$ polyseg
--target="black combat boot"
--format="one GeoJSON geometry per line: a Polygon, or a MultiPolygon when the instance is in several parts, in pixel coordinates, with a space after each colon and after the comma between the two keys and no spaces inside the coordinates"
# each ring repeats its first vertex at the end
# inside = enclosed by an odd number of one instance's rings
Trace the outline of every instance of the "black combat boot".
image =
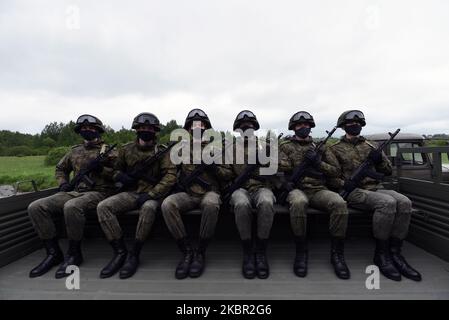
{"type": "Polygon", "coordinates": [[[307,241],[305,237],[295,237],[296,249],[296,254],[293,267],[294,272],[296,276],[300,277],[304,277],[307,275],[308,267],[308,250],[307,241]]]}
{"type": "Polygon", "coordinates": [[[376,246],[375,253],[373,261],[375,265],[379,267],[380,271],[383,275],[389,279],[396,281],[401,281],[401,275],[394,265],[390,252],[389,245],[389,240],[382,240],[376,239],[376,246]]]}
{"type": "Polygon", "coordinates": [[[243,252],[243,257],[242,272],[243,276],[247,279],[254,279],[256,276],[256,268],[254,252],[253,247],[253,241],[251,240],[242,240],[243,252]]]}
{"type": "Polygon", "coordinates": [[[266,255],[267,245],[267,240],[265,239],[261,239],[257,238],[256,243],[255,263],[257,276],[260,279],[265,279],[269,277],[269,267],[266,255]]]}
{"type": "Polygon", "coordinates": [[[194,255],[192,262],[190,266],[189,276],[192,278],[196,278],[202,275],[203,272],[205,267],[205,252],[208,245],[209,241],[208,239],[200,239],[199,241],[198,248],[195,250],[194,255]]]}
{"type": "Polygon", "coordinates": [[[334,268],[335,273],[339,279],[350,279],[350,272],[346,264],[344,254],[344,239],[340,238],[332,237],[331,244],[331,257],[330,261],[334,268]]]}
{"type": "Polygon", "coordinates": [[[120,278],[123,279],[129,278],[135,274],[139,265],[140,261],[139,259],[141,250],[143,246],[143,242],[138,240],[135,240],[134,245],[129,254],[127,258],[125,263],[120,271],[120,278]]]}
{"type": "Polygon", "coordinates": [[[403,241],[397,238],[390,238],[390,250],[392,259],[395,266],[400,273],[405,277],[415,281],[421,281],[422,278],[420,273],[409,265],[403,256],[402,256],[401,252],[403,241]]]}
{"type": "Polygon", "coordinates": [[[178,279],[185,279],[189,274],[190,265],[191,265],[193,257],[193,253],[192,248],[189,241],[185,238],[184,238],[177,241],[177,244],[180,250],[183,254],[183,258],[182,259],[178,264],[176,269],[175,276],[178,279]]]}
{"type": "Polygon", "coordinates": [[[57,279],[69,276],[70,274],[66,273],[66,271],[67,267],[71,265],[79,266],[83,263],[83,258],[81,250],[81,241],[69,240],[69,247],[66,255],[63,262],[56,271],[55,276],[57,279]]]}
{"type": "Polygon", "coordinates": [[[108,278],[112,276],[118,272],[123,265],[127,256],[127,250],[126,245],[122,237],[121,239],[111,241],[110,244],[113,250],[113,256],[109,263],[102,269],[100,274],[100,278],[108,278]]]}
{"type": "Polygon", "coordinates": [[[46,251],[47,256],[41,261],[39,265],[38,265],[30,271],[29,277],[31,278],[38,277],[48,272],[52,267],[60,264],[64,259],[63,254],[59,246],[58,242],[59,241],[55,238],[47,240],[43,240],[44,247],[46,251]]]}

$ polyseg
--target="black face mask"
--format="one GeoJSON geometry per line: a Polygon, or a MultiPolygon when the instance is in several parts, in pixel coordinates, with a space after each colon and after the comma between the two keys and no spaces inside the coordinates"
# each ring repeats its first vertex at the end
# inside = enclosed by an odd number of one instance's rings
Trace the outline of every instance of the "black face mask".
{"type": "Polygon", "coordinates": [[[249,131],[246,133],[253,135],[254,133],[254,127],[252,126],[241,126],[239,129],[243,131],[244,134],[247,130],[253,129],[251,130],[253,131],[249,131]]]}
{"type": "Polygon", "coordinates": [[[138,138],[146,142],[148,142],[154,140],[155,136],[155,132],[149,131],[138,131],[137,134],[138,138]]]}
{"type": "Polygon", "coordinates": [[[352,136],[357,136],[361,133],[362,127],[360,124],[356,124],[348,126],[347,127],[346,125],[344,129],[346,133],[352,136]]]}
{"type": "Polygon", "coordinates": [[[304,127],[297,130],[295,130],[295,135],[303,139],[307,138],[310,134],[311,130],[311,128],[304,127]]]}
{"type": "Polygon", "coordinates": [[[100,136],[99,132],[97,131],[84,130],[80,130],[80,135],[87,141],[92,141],[99,138],[100,136]]]}

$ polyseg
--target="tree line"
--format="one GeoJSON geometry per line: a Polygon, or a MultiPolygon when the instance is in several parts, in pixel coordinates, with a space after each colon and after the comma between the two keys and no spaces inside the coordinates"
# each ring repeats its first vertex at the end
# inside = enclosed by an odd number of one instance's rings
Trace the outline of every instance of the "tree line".
{"type": "MultiPolygon", "coordinates": [[[[46,125],[40,134],[27,134],[5,130],[0,131],[0,156],[23,156],[48,155],[49,151],[56,148],[67,147],[82,143],[82,138],[74,132],[75,123],[72,121],[66,124],[55,122],[46,125]]],[[[111,144],[117,144],[122,145],[135,139],[135,131],[123,127],[117,131],[106,125],[106,130],[103,136],[105,142],[111,144]]],[[[159,141],[166,144],[170,139],[170,133],[173,129],[181,128],[174,119],[161,126],[161,131],[159,134],[159,141]]]]}
{"type": "MultiPolygon", "coordinates": [[[[74,132],[75,123],[72,121],[65,124],[61,122],[54,122],[47,124],[39,134],[27,134],[5,130],[0,131],[0,156],[23,156],[48,155],[50,151],[64,147],[66,148],[78,144],[83,143],[81,137],[74,132]]],[[[130,129],[122,128],[116,131],[109,126],[106,126],[106,131],[103,137],[106,143],[122,145],[135,139],[135,132],[130,129]]],[[[176,120],[172,120],[161,126],[161,131],[159,134],[159,143],[168,143],[170,139],[170,133],[175,129],[183,127],[177,123],[176,120]]],[[[447,145],[449,139],[449,135],[445,134],[437,134],[430,136],[424,136],[428,140],[427,145],[447,145]]],[[[331,142],[338,140],[334,137],[331,142]]],[[[230,136],[230,131],[225,133],[230,136]]]]}

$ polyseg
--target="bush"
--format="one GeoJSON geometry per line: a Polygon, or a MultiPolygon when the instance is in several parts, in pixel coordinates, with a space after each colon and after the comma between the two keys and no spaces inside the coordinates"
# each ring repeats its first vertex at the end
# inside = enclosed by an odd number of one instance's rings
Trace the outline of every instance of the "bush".
{"type": "Polygon", "coordinates": [[[54,148],[49,151],[46,157],[44,162],[46,166],[52,166],[57,164],[70,149],[69,147],[57,147],[59,148],[54,148]]]}

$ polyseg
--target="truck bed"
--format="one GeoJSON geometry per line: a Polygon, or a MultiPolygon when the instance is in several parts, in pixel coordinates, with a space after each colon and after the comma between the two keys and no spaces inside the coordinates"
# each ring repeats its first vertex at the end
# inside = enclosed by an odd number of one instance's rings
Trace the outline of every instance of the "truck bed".
{"type": "MultiPolygon", "coordinates": [[[[43,258],[44,252],[42,248],[0,269],[0,299],[181,299],[185,300],[198,299],[449,299],[449,263],[446,262],[410,243],[405,244],[404,252],[409,262],[423,274],[423,281],[418,283],[404,278],[401,282],[395,282],[380,276],[380,290],[368,290],[365,286],[366,277],[365,268],[372,264],[373,242],[365,238],[352,238],[347,243],[346,258],[352,273],[351,279],[346,281],[337,279],[329,262],[329,244],[327,239],[313,239],[310,244],[309,275],[305,278],[297,278],[292,271],[292,260],[294,256],[294,243],[286,240],[275,240],[270,243],[268,256],[272,275],[266,280],[246,280],[241,275],[241,249],[238,241],[230,240],[219,240],[212,243],[207,254],[207,267],[203,276],[197,279],[175,280],[174,269],[180,257],[174,242],[169,239],[149,239],[142,253],[141,266],[135,276],[129,279],[121,280],[117,276],[107,279],[99,279],[100,270],[111,258],[111,250],[104,239],[88,239],[84,244],[84,263],[81,267],[81,275],[80,290],[70,291],[65,288],[65,279],[54,279],[54,273],[56,268],[44,276],[32,279],[28,277],[29,270],[43,258]]],[[[62,247],[67,248],[64,241],[62,247]]]]}

